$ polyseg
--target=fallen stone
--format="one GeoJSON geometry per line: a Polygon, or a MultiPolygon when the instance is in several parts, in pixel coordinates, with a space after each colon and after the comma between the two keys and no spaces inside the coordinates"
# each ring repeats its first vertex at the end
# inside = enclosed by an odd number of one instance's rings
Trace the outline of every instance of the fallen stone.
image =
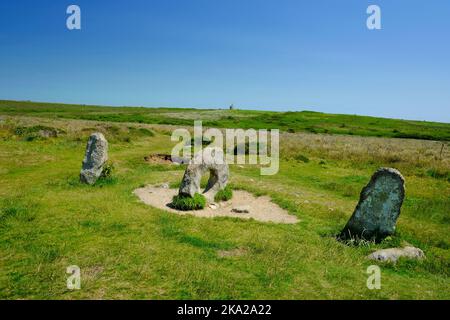
{"type": "Polygon", "coordinates": [[[398,170],[390,168],[381,168],[375,172],[370,181],[361,191],[360,198],[353,214],[340,234],[339,238],[344,240],[355,239],[374,240],[378,242],[395,232],[396,222],[399,216],[405,193],[404,184],[404,179],[398,170]]]}
{"type": "Polygon", "coordinates": [[[250,211],[250,207],[248,206],[240,206],[236,207],[233,207],[231,211],[237,213],[249,213],[250,211]]]}
{"type": "Polygon", "coordinates": [[[95,183],[100,176],[103,170],[104,165],[108,159],[108,143],[103,134],[101,133],[93,133],[89,138],[87,145],[84,159],[82,163],[82,168],[80,174],[80,181],[83,183],[89,184],[91,185],[95,183]]]}
{"type": "Polygon", "coordinates": [[[424,253],[421,249],[409,246],[402,248],[392,248],[379,250],[371,254],[366,258],[379,261],[386,262],[391,262],[395,263],[401,257],[412,259],[424,259],[425,257],[424,253]]]}

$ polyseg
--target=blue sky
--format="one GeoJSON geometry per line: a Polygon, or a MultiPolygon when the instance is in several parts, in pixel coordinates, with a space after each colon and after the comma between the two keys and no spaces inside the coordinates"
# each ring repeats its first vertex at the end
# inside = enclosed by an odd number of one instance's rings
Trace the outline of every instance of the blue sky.
{"type": "Polygon", "coordinates": [[[112,105],[190,107],[209,108],[226,107],[232,103],[239,108],[281,110],[313,110],[326,112],[370,115],[399,118],[450,122],[450,0],[416,1],[349,0],[342,1],[324,0],[177,0],[119,0],[111,1],[89,0],[1,0],[0,5],[0,99],[10,99],[112,105]],[[378,4],[382,11],[382,30],[369,31],[366,27],[366,9],[369,4],[378,4]],[[69,31],[66,27],[66,9],[71,3],[81,6],[82,30],[69,31]]]}

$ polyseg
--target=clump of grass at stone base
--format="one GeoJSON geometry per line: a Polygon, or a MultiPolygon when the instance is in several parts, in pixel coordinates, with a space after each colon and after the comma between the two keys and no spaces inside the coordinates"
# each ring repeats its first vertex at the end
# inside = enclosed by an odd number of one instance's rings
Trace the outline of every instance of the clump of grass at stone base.
{"type": "Polygon", "coordinates": [[[102,186],[116,184],[118,180],[116,175],[115,174],[116,170],[113,162],[109,161],[107,161],[104,165],[100,176],[96,182],[95,181],[95,186],[104,187],[102,186]]]}
{"type": "Polygon", "coordinates": [[[206,198],[202,195],[198,193],[195,193],[194,197],[191,197],[183,195],[177,195],[173,197],[171,205],[173,208],[184,211],[195,210],[199,210],[204,208],[206,204],[206,198]]]}
{"type": "Polygon", "coordinates": [[[220,190],[215,194],[214,199],[217,202],[223,201],[227,201],[231,199],[233,195],[232,189],[228,184],[225,188],[220,190]]]}
{"type": "Polygon", "coordinates": [[[107,161],[103,167],[102,172],[100,176],[100,178],[106,179],[111,178],[112,178],[115,171],[115,167],[113,163],[109,161],[108,162],[107,161]]]}

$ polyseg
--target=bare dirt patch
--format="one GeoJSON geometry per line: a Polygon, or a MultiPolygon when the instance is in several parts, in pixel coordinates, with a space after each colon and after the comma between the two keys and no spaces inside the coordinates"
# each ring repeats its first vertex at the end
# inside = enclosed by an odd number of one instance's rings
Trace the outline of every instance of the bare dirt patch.
{"type": "Polygon", "coordinates": [[[146,204],[156,208],[162,209],[172,213],[183,215],[189,214],[199,217],[205,217],[209,218],[216,217],[233,217],[245,219],[253,219],[264,222],[270,222],[292,224],[297,223],[298,219],[271,201],[270,197],[266,196],[256,197],[250,193],[245,191],[239,190],[233,192],[233,197],[230,201],[208,204],[205,209],[192,211],[181,211],[169,207],[173,197],[178,193],[178,189],[170,189],[157,186],[148,186],[134,190],[134,194],[138,196],[140,200],[146,204]],[[232,210],[237,207],[246,207],[250,210],[246,212],[239,213],[232,210]]]}
{"type": "Polygon", "coordinates": [[[225,250],[218,250],[217,254],[219,258],[235,257],[242,256],[248,253],[248,249],[244,248],[233,248],[235,249],[225,250]]]}
{"type": "Polygon", "coordinates": [[[144,157],[144,159],[146,162],[159,164],[172,164],[171,155],[167,154],[151,154],[149,155],[144,157]]]}
{"type": "Polygon", "coordinates": [[[149,155],[144,157],[144,160],[149,163],[158,164],[173,164],[177,165],[182,164],[187,164],[190,160],[185,158],[179,157],[173,157],[169,154],[151,154],[149,155]]]}

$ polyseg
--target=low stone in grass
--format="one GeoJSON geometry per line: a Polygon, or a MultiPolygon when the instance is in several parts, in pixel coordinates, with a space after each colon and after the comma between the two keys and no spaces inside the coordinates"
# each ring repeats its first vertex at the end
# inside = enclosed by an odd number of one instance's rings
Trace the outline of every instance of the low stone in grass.
{"type": "Polygon", "coordinates": [[[421,249],[409,246],[402,248],[392,248],[379,250],[369,255],[367,258],[373,260],[396,263],[400,257],[411,259],[415,259],[419,260],[425,258],[424,252],[421,249]]]}
{"type": "Polygon", "coordinates": [[[199,210],[204,208],[206,204],[206,200],[204,196],[198,193],[197,193],[192,197],[184,195],[177,195],[173,197],[172,202],[170,206],[175,209],[185,211],[195,210],[199,210]]]}
{"type": "Polygon", "coordinates": [[[104,166],[108,159],[108,143],[106,139],[102,133],[93,133],[89,138],[86,148],[85,156],[82,164],[82,168],[80,174],[80,181],[90,185],[94,184],[97,180],[102,174],[104,166]]]}
{"type": "Polygon", "coordinates": [[[360,199],[352,216],[338,237],[343,240],[359,239],[380,241],[395,232],[396,222],[399,216],[405,193],[404,184],[404,179],[398,170],[390,168],[381,168],[375,172],[370,181],[362,190],[360,195],[360,199]]]}

